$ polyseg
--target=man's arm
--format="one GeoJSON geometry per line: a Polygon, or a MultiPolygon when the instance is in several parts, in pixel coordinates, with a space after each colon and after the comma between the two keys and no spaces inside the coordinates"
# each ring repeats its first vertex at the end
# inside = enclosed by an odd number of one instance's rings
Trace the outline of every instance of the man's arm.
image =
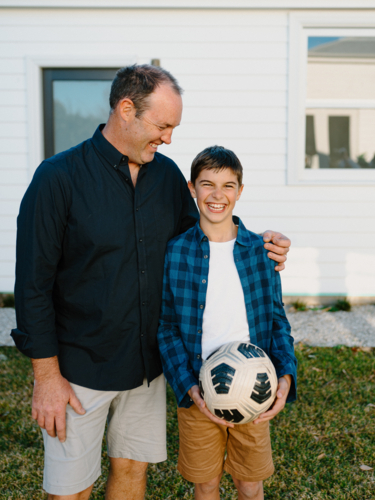
{"type": "Polygon", "coordinates": [[[15,289],[17,328],[12,331],[12,336],[18,349],[24,354],[32,359],[35,381],[33,398],[32,415],[38,422],[41,427],[46,429],[49,435],[56,436],[56,430],[60,441],[65,440],[65,416],[66,406],[68,401],[78,413],[84,412],[68,381],[61,376],[57,358],[58,352],[58,343],[55,328],[55,312],[52,296],[57,267],[61,257],[63,236],[65,231],[68,211],[67,190],[54,165],[44,162],[37,170],[31,183],[22,201],[18,218],[16,280],[15,289]]]}
{"type": "Polygon", "coordinates": [[[47,431],[50,436],[54,437],[58,436],[60,442],[64,442],[66,438],[66,407],[69,402],[75,412],[84,415],[85,411],[68,381],[60,373],[57,356],[51,358],[37,359],[32,359],[32,363],[34,372],[34,387],[32,405],[32,418],[37,421],[39,426],[47,431]]]}
{"type": "Polygon", "coordinates": [[[265,243],[264,247],[269,250],[268,257],[273,260],[279,263],[275,268],[276,271],[281,271],[286,268],[284,263],[287,259],[286,255],[289,251],[291,244],[290,239],[278,232],[268,230],[262,234],[263,240],[265,243]]]}

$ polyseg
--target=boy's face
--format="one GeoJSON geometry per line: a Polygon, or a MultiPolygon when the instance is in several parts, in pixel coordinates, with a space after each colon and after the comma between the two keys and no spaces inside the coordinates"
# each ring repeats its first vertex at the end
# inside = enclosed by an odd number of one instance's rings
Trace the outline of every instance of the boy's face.
{"type": "Polygon", "coordinates": [[[232,220],[232,213],[236,202],[240,197],[244,186],[239,186],[238,180],[236,175],[230,168],[226,168],[219,171],[203,169],[193,185],[190,180],[188,184],[192,197],[197,199],[198,207],[200,211],[200,217],[212,224],[216,224],[221,223],[228,219],[232,220]]]}

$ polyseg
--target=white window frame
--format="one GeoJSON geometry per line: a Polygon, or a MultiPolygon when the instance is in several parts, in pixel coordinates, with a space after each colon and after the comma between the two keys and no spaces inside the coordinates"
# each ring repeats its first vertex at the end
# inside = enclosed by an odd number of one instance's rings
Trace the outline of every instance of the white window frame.
{"type": "Polygon", "coordinates": [[[375,11],[351,12],[309,12],[301,13],[291,12],[289,20],[289,81],[288,112],[288,136],[287,181],[289,185],[364,185],[375,184],[375,169],[308,169],[304,168],[305,158],[305,109],[318,108],[375,109],[375,100],[326,100],[306,99],[308,48],[308,37],[315,36],[375,36],[375,11]]]}
{"type": "Polygon", "coordinates": [[[104,59],[86,57],[88,58],[61,57],[47,58],[43,56],[28,58],[26,62],[27,68],[27,115],[28,137],[28,157],[29,165],[28,172],[30,180],[35,170],[44,159],[44,131],[43,108],[43,68],[106,68],[121,67],[137,63],[137,57],[131,55],[120,58],[109,57],[104,59]]]}

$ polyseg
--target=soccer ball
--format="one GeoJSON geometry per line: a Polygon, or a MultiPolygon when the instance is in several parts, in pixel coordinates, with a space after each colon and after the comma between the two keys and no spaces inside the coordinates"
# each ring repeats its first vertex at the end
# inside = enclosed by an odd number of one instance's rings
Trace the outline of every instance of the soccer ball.
{"type": "Polygon", "coordinates": [[[200,370],[199,383],[201,394],[210,412],[218,417],[237,424],[244,424],[254,420],[271,406],[276,396],[278,381],[274,366],[264,351],[251,343],[237,342],[231,342],[222,346],[204,361],[200,370]]]}

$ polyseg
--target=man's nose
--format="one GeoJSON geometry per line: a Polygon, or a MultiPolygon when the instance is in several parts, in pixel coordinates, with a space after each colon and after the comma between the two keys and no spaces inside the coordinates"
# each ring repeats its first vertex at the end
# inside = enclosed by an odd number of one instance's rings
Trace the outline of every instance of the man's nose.
{"type": "Polygon", "coordinates": [[[161,137],[161,140],[166,144],[170,144],[172,141],[172,129],[166,129],[163,133],[161,137]]]}

